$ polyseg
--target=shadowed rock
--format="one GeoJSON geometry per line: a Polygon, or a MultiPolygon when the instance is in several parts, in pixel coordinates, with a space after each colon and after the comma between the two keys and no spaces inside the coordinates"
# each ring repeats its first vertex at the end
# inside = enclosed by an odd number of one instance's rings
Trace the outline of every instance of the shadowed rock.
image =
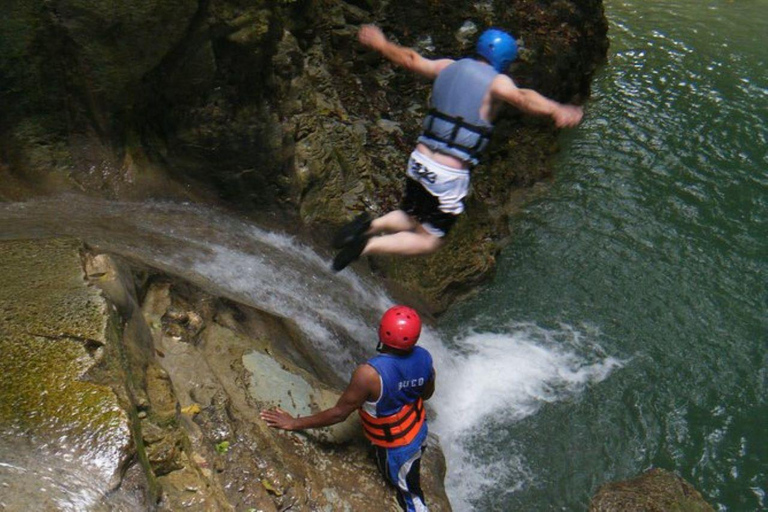
{"type": "Polygon", "coordinates": [[[659,468],[655,468],[638,477],[628,480],[606,484],[600,487],[592,500],[589,508],[590,512],[711,512],[715,511],[690,484],[674,473],[659,468]]]}

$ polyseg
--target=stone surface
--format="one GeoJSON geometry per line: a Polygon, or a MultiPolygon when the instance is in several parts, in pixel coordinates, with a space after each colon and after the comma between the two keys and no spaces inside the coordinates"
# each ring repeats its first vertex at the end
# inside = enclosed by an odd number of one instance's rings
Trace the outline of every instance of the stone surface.
{"type": "MultiPolygon", "coordinates": [[[[328,384],[304,356],[291,361],[291,353],[309,354],[291,325],[262,312],[211,296],[187,284],[145,269],[135,271],[121,258],[90,252],[75,240],[0,242],[0,273],[6,285],[0,292],[0,338],[2,381],[0,388],[0,459],[0,484],[15,491],[12,499],[0,496],[2,508],[16,509],[22,503],[44,509],[63,508],[128,511],[141,509],[180,510],[397,510],[394,491],[384,483],[371,458],[356,415],[335,427],[292,433],[271,429],[258,417],[261,409],[277,405],[304,415],[333,405],[339,397],[336,379],[328,384]],[[53,472],[59,476],[46,476],[46,487],[35,485],[40,477],[53,472]]],[[[424,462],[424,487],[433,511],[451,510],[441,482],[446,468],[436,438],[432,438],[424,462]]]]}
{"type": "Polygon", "coordinates": [[[714,510],[693,486],[674,473],[658,468],[654,468],[635,478],[619,482],[608,483],[600,487],[592,500],[589,508],[590,512],[710,512],[714,510]]]}
{"type": "Polygon", "coordinates": [[[86,282],[80,255],[81,243],[71,240],[0,242],[0,348],[0,424],[1,450],[10,460],[23,461],[0,468],[0,481],[12,491],[1,501],[11,509],[20,506],[45,508],[59,500],[67,500],[67,485],[83,486],[83,503],[95,504],[118,483],[120,470],[130,455],[132,445],[128,417],[118,397],[110,386],[94,382],[92,375],[107,353],[119,340],[114,329],[117,319],[97,289],[86,282]],[[51,479],[50,494],[36,492],[27,485],[32,475],[44,475],[50,471],[73,480],[68,484],[63,477],[51,479]],[[13,471],[14,466],[23,470],[18,473],[13,471]]]}
{"type": "MultiPolygon", "coordinates": [[[[210,307],[210,298],[199,292],[170,282],[158,282],[150,285],[144,299],[144,313],[153,331],[160,362],[172,383],[182,417],[180,427],[187,437],[190,462],[180,474],[171,473],[158,479],[164,489],[170,489],[166,509],[186,496],[179,489],[185,485],[201,490],[200,483],[183,484],[182,474],[194,465],[209,478],[207,488],[219,488],[229,504],[237,509],[281,510],[289,506],[302,510],[385,510],[394,503],[392,490],[386,486],[374,466],[356,416],[337,426],[297,433],[287,433],[270,429],[257,417],[260,409],[277,405],[300,414],[307,414],[333,405],[340,394],[278,353],[288,353],[273,344],[286,338],[287,332],[275,335],[276,324],[267,318],[260,319],[237,306],[220,304],[210,307]],[[183,339],[163,321],[169,316],[179,320],[196,310],[206,326],[196,339],[183,339]]],[[[438,445],[434,444],[425,464],[425,488],[436,510],[451,510],[441,485],[445,466],[438,445]]],[[[203,495],[193,498],[203,502],[203,495]]]]}

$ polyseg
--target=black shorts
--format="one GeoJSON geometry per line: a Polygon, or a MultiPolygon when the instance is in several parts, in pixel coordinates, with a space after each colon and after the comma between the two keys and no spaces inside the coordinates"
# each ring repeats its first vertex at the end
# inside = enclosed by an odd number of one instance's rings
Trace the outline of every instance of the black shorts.
{"type": "Polygon", "coordinates": [[[444,212],[439,209],[439,200],[425,189],[416,181],[407,176],[404,196],[399,208],[417,219],[421,224],[426,225],[427,231],[440,237],[447,235],[450,230],[457,220],[457,216],[453,214],[444,212]]]}

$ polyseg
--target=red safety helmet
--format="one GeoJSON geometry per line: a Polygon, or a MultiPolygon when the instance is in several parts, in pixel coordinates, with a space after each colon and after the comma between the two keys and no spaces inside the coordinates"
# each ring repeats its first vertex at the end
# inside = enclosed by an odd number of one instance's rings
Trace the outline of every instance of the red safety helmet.
{"type": "Polygon", "coordinates": [[[379,328],[379,340],[381,344],[395,349],[407,351],[411,350],[418,340],[421,332],[421,320],[417,312],[410,307],[398,305],[392,307],[385,312],[381,320],[379,328]]]}

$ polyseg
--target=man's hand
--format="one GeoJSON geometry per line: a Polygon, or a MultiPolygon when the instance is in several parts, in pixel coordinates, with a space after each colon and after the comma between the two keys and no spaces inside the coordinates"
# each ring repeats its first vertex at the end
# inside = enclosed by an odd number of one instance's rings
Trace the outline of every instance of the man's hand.
{"type": "Polygon", "coordinates": [[[387,39],[379,27],[372,25],[363,25],[358,32],[358,39],[363,45],[379,51],[386,45],[387,39]]]}
{"type": "Polygon", "coordinates": [[[554,112],[553,118],[557,127],[560,128],[573,127],[579,124],[583,116],[583,107],[572,105],[560,105],[558,109],[554,112]]]}
{"type": "Polygon", "coordinates": [[[379,52],[387,59],[397,65],[428,78],[434,79],[440,71],[455,61],[448,59],[439,59],[435,60],[425,58],[414,50],[389,41],[381,30],[376,25],[363,25],[358,32],[358,38],[361,44],[379,52]]]}
{"type": "Polygon", "coordinates": [[[267,425],[273,428],[278,428],[288,430],[295,430],[295,418],[285,411],[277,407],[260,412],[261,419],[265,421],[267,425]]]}

